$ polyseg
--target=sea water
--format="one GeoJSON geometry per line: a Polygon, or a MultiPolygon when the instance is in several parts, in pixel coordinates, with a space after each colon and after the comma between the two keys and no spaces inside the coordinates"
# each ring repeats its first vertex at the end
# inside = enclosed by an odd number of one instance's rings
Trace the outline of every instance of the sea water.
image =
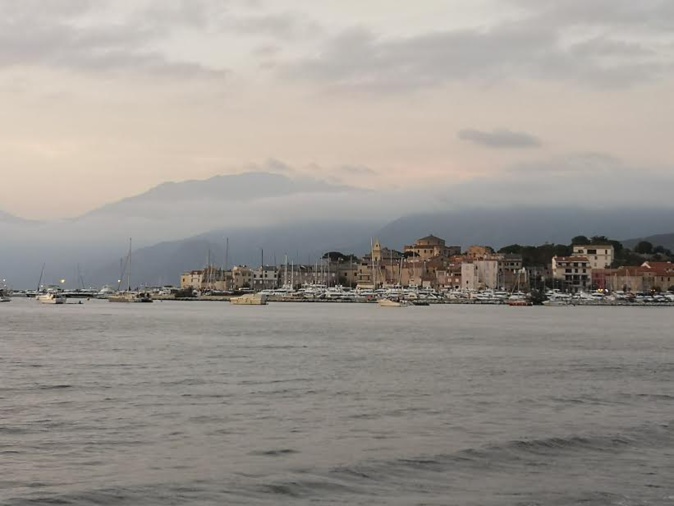
{"type": "Polygon", "coordinates": [[[127,505],[297,504],[476,505],[674,505],[674,308],[461,306],[382,308],[372,304],[272,304],[255,308],[222,303],[172,302],[122,305],[99,301],[45,307],[32,300],[16,299],[0,307],[0,504],[127,505]]]}

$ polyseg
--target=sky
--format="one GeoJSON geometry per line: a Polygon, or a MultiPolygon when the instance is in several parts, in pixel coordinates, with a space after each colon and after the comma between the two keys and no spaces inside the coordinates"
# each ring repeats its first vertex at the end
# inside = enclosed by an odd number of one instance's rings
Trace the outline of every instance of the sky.
{"type": "Polygon", "coordinates": [[[0,210],[31,219],[67,218],[144,191],[160,183],[259,170],[314,177],[358,187],[394,191],[468,185],[478,196],[482,187],[492,196],[502,188],[530,188],[556,205],[578,191],[591,200],[596,194],[587,186],[611,182],[599,197],[617,202],[649,200],[638,188],[642,180],[661,188],[674,182],[671,140],[674,136],[674,3],[669,0],[359,0],[0,0],[0,210]]]}

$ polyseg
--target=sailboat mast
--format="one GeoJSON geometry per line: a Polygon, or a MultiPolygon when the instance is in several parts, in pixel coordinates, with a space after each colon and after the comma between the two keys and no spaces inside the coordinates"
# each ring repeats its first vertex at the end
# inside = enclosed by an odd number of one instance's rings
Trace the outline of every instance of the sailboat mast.
{"type": "Polygon", "coordinates": [[[37,287],[36,292],[40,292],[43,277],[45,268],[46,267],[46,263],[43,263],[43,264],[37,287]]]}
{"type": "Polygon", "coordinates": [[[127,290],[131,292],[131,284],[130,279],[131,279],[132,257],[132,238],[130,238],[129,241],[128,263],[127,278],[127,290]]]}

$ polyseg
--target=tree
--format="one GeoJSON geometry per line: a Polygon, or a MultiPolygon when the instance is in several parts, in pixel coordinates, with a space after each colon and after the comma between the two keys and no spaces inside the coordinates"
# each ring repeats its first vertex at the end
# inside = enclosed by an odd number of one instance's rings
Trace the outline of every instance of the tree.
{"type": "Polygon", "coordinates": [[[634,250],[636,253],[643,254],[652,254],[653,252],[653,244],[648,241],[640,241],[636,246],[634,250]]]}
{"type": "Polygon", "coordinates": [[[331,263],[347,264],[350,263],[358,263],[359,259],[356,255],[352,254],[344,254],[340,252],[336,251],[331,251],[326,253],[321,257],[323,260],[327,260],[331,263]]]}
{"type": "Polygon", "coordinates": [[[521,254],[524,247],[518,244],[512,244],[514,245],[505,246],[500,249],[499,249],[498,253],[503,254],[521,254]]]}
{"type": "Polygon", "coordinates": [[[571,243],[573,245],[585,245],[590,244],[590,240],[588,237],[581,235],[572,238],[571,243]]]}
{"type": "Polygon", "coordinates": [[[604,245],[609,243],[611,241],[605,236],[592,236],[590,240],[590,244],[595,245],[604,245]]]}

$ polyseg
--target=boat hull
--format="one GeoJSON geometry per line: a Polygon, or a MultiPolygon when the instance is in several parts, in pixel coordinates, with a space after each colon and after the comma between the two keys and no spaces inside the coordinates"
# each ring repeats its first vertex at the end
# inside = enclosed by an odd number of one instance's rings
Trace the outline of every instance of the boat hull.
{"type": "Polygon", "coordinates": [[[238,297],[234,297],[230,299],[230,304],[235,305],[245,305],[254,306],[267,305],[267,296],[264,294],[248,294],[238,297]]]}
{"type": "Polygon", "coordinates": [[[385,299],[379,299],[377,302],[380,307],[407,307],[411,305],[408,301],[404,300],[396,301],[397,300],[385,299]]]}

